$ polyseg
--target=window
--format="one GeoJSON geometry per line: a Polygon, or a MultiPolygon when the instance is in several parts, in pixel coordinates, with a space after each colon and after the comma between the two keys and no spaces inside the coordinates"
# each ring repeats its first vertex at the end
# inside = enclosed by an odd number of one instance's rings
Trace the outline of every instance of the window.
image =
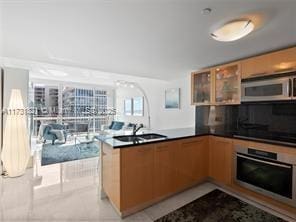
{"type": "Polygon", "coordinates": [[[137,97],[133,98],[133,115],[136,116],[143,116],[143,97],[137,97]]]}
{"type": "Polygon", "coordinates": [[[132,109],[132,99],[125,99],[124,102],[124,114],[127,116],[131,116],[133,114],[132,109]]]}
{"type": "Polygon", "coordinates": [[[102,125],[108,125],[113,118],[113,116],[107,114],[109,113],[107,105],[109,99],[113,98],[107,94],[112,91],[109,90],[86,85],[80,86],[65,85],[59,82],[57,85],[49,85],[45,83],[33,83],[31,98],[32,101],[36,110],[36,115],[33,116],[33,135],[37,136],[39,131],[40,124],[56,123],[63,124],[69,133],[90,132],[94,132],[101,129],[102,125]]]}
{"type": "Polygon", "coordinates": [[[125,99],[124,102],[124,114],[127,116],[143,116],[144,114],[144,108],[143,97],[135,97],[133,98],[125,99]]]}

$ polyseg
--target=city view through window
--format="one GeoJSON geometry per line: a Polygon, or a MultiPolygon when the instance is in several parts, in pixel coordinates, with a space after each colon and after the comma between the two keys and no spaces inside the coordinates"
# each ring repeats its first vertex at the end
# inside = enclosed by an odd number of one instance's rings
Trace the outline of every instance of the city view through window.
{"type": "Polygon", "coordinates": [[[113,99],[107,94],[111,91],[97,87],[78,86],[70,86],[62,84],[52,85],[47,84],[33,83],[30,95],[35,111],[32,120],[31,127],[34,137],[38,135],[40,126],[43,124],[57,123],[62,124],[67,131],[72,134],[90,132],[95,132],[101,129],[103,125],[107,125],[113,118],[112,113],[110,116],[110,110],[108,110],[108,100],[113,99]]]}

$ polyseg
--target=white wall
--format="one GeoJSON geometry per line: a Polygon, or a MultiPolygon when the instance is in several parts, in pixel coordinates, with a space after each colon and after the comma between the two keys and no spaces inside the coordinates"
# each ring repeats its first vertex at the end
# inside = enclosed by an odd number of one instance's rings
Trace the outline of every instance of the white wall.
{"type": "MultiPolygon", "coordinates": [[[[190,77],[188,74],[186,77],[168,82],[156,80],[149,80],[141,81],[140,78],[134,78],[134,81],[138,83],[145,91],[147,95],[150,104],[151,114],[151,129],[162,129],[177,128],[194,127],[195,123],[194,107],[190,105],[190,77]],[[164,98],[165,90],[171,88],[181,88],[180,99],[180,109],[165,109],[164,106],[165,100],[164,98]]],[[[148,121],[147,112],[147,103],[144,104],[144,117],[125,116],[123,113],[124,109],[124,99],[138,96],[142,96],[141,92],[135,88],[134,89],[121,87],[116,89],[116,105],[117,111],[119,115],[117,119],[125,122],[140,123],[144,123],[146,126],[148,121]]]]}
{"type": "Polygon", "coordinates": [[[180,109],[164,109],[164,93],[163,91],[162,104],[160,112],[161,119],[157,120],[163,127],[164,128],[168,129],[169,128],[173,128],[194,127],[195,125],[195,106],[191,106],[191,83],[190,74],[187,74],[186,77],[174,80],[173,80],[169,83],[167,87],[170,88],[180,88],[180,109]]]}

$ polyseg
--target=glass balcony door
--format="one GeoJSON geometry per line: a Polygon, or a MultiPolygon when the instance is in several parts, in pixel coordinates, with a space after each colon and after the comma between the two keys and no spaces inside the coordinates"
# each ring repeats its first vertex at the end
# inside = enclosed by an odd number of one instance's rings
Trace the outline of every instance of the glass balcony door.
{"type": "Polygon", "coordinates": [[[107,108],[108,101],[113,97],[108,96],[108,90],[99,88],[99,87],[79,85],[66,85],[62,83],[57,84],[39,83],[34,83],[33,81],[30,96],[31,103],[35,110],[35,112],[31,119],[32,119],[32,135],[38,137],[40,125],[43,124],[56,123],[63,124],[68,132],[72,134],[91,132],[95,132],[101,129],[101,125],[107,125],[112,120],[112,116],[106,115],[108,107],[107,108]]]}

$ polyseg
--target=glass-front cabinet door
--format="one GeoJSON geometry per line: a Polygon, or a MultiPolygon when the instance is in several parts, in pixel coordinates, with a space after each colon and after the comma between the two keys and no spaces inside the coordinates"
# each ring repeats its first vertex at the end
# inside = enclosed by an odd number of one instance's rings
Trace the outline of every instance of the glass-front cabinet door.
{"type": "Polygon", "coordinates": [[[212,98],[211,100],[212,94],[212,79],[211,70],[204,70],[200,72],[194,72],[191,77],[192,79],[192,104],[195,105],[207,105],[211,104],[212,98]]]}
{"type": "Polygon", "coordinates": [[[240,72],[240,64],[238,63],[232,63],[227,65],[214,68],[215,88],[215,104],[239,104],[240,102],[241,93],[240,86],[241,81],[240,72]]]}

